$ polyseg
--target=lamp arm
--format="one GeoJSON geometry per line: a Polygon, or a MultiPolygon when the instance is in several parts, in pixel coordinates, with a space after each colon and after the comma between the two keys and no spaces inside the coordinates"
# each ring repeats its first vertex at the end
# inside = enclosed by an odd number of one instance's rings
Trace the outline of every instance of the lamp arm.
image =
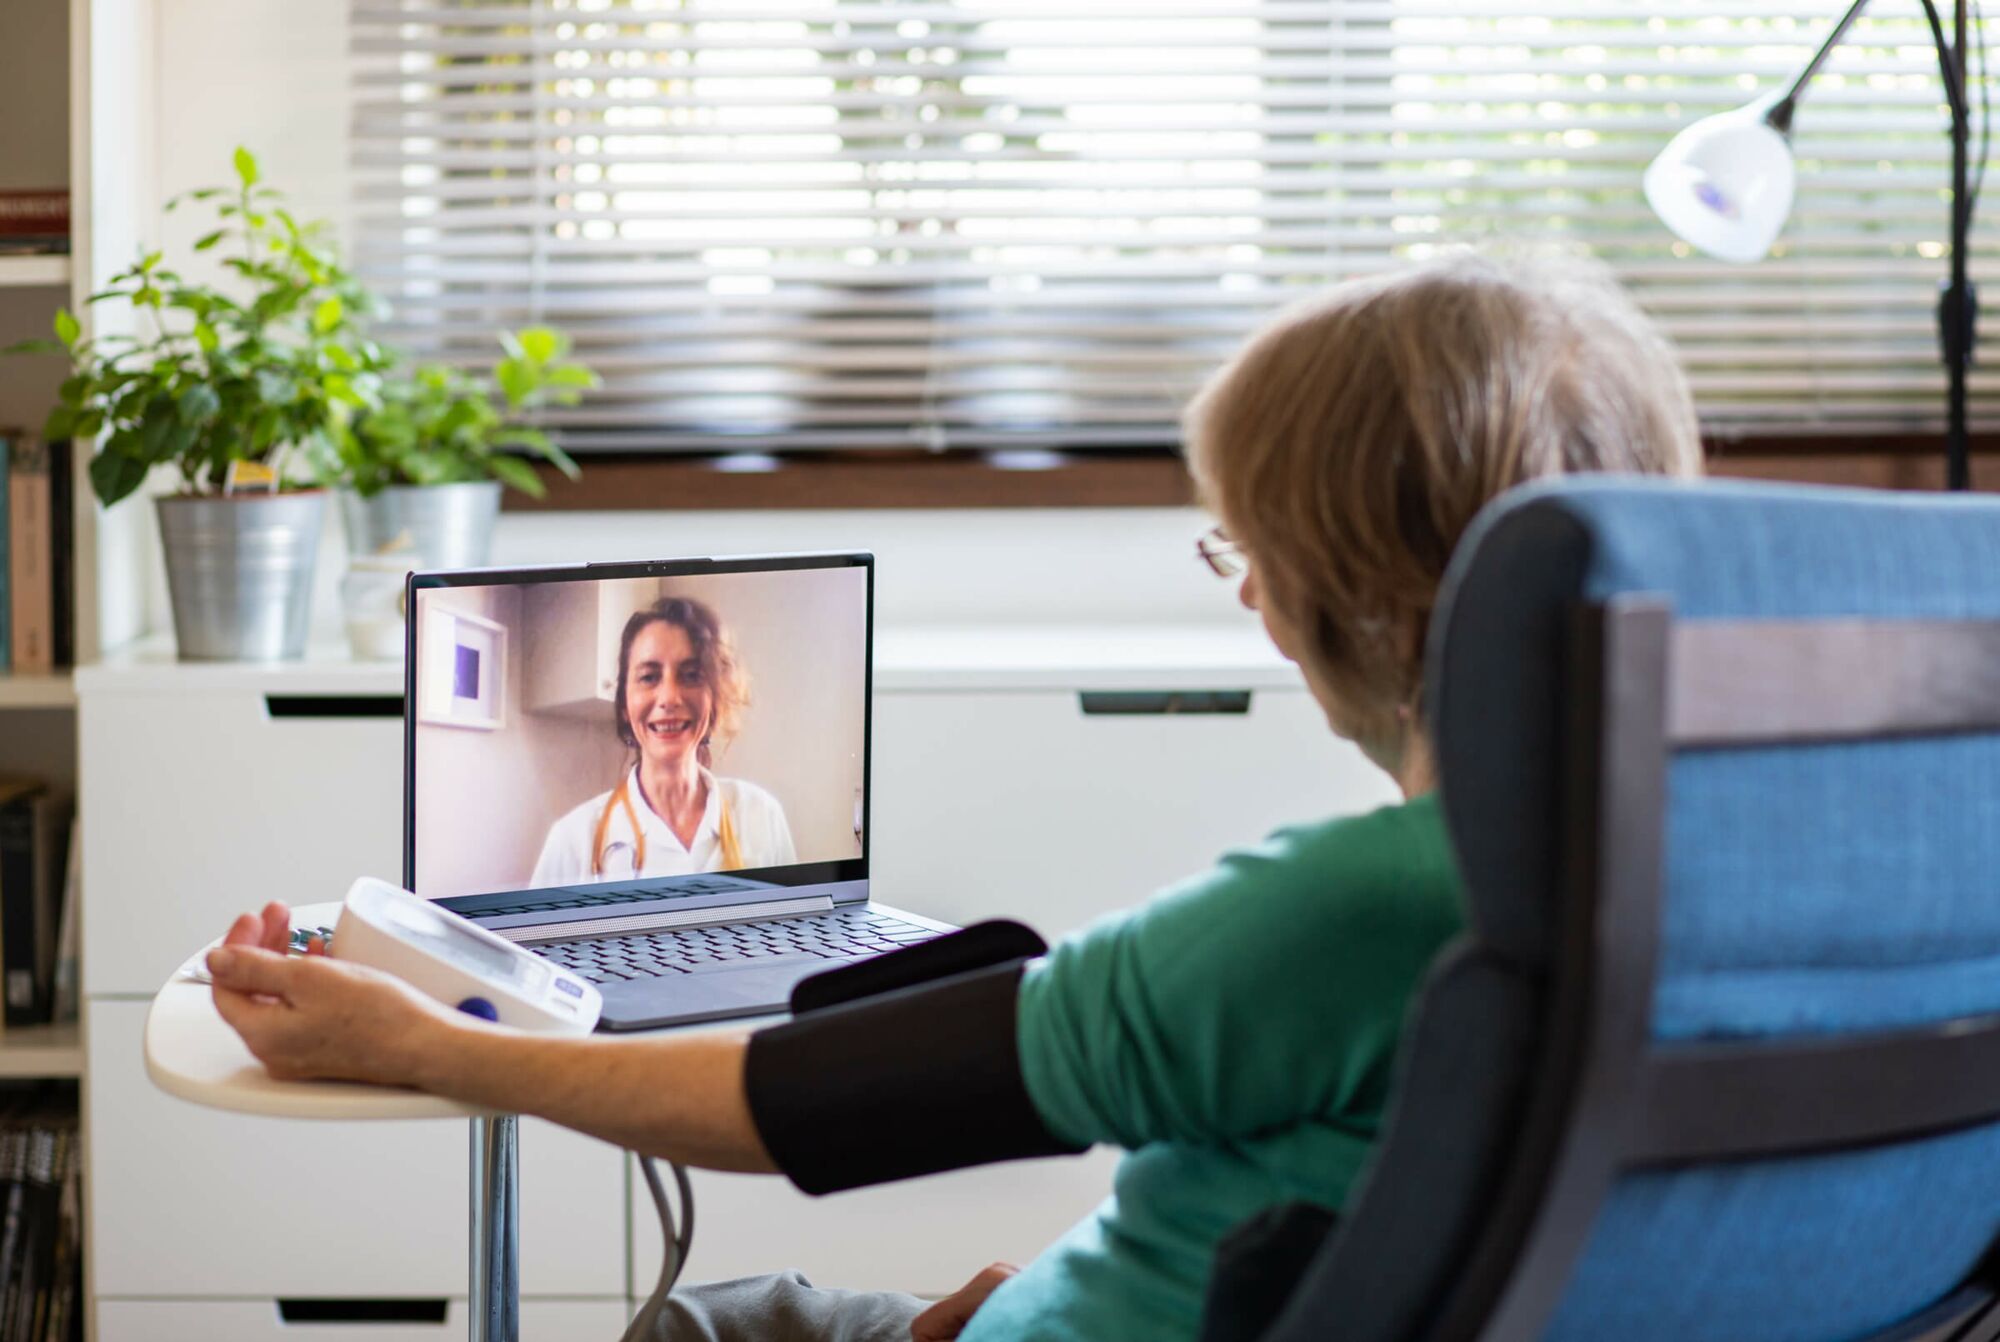
{"type": "MultiPolygon", "coordinates": [[[[1834,48],[1839,45],[1870,0],[1854,0],[1813,55],[1767,112],[1764,119],[1782,134],[1790,134],[1792,114],[1807,85],[1817,74],[1834,48]]],[[[1941,19],[1933,0],[1920,0],[1931,28],[1950,107],[1955,118],[1969,116],[1965,93],[1956,66],[1951,56],[1952,48],[1944,33],[1941,19]]]]}
{"type": "Polygon", "coordinates": [[[1831,52],[1842,40],[1870,0],[1854,0],[1851,5],[1807,63],[1794,78],[1783,94],[1766,113],[1765,120],[1782,134],[1790,135],[1792,113],[1807,84],[1817,73],[1831,52]]]}

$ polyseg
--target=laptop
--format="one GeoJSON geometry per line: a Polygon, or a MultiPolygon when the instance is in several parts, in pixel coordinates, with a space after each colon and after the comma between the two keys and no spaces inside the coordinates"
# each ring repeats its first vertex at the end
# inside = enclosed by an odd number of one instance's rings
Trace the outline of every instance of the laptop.
{"type": "Polygon", "coordinates": [[[951,925],[872,902],[869,883],[873,556],[845,553],[412,573],[407,590],[404,885],[596,983],[604,997],[601,1030],[629,1030],[782,1011],[801,978],[941,936],[951,925]]]}

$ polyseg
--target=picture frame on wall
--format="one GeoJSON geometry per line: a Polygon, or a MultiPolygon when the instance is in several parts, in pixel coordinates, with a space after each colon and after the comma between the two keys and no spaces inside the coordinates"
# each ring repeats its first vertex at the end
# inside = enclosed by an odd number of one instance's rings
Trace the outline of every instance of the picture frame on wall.
{"type": "Polygon", "coordinates": [[[506,710],[506,626],[486,618],[434,605],[425,606],[424,626],[420,633],[421,659],[417,717],[421,723],[494,731],[504,725],[506,710]]]}

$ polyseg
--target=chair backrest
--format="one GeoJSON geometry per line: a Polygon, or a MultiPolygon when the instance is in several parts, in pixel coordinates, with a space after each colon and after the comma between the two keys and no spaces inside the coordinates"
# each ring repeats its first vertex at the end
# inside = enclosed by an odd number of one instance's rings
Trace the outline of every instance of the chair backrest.
{"type": "Polygon", "coordinates": [[[1434,966],[1406,1033],[1395,1099],[1374,1166],[1264,1341],[1434,1342],[1828,1342],[1860,1338],[1957,1338],[1989,1294],[1976,1270],[2000,1233],[2000,834],[2000,502],[1787,487],[1581,479],[1516,492],[1483,515],[1455,558],[1432,634],[1428,692],[1446,815],[1467,887],[1469,933],[1434,966]]]}

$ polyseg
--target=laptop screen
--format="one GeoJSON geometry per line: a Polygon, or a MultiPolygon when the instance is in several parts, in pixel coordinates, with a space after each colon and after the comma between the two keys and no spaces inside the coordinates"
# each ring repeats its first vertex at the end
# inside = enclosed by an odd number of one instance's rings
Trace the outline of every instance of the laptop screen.
{"type": "Polygon", "coordinates": [[[467,914],[579,916],[608,904],[670,898],[710,904],[795,894],[866,878],[872,559],[864,554],[413,575],[406,680],[406,885],[467,914]]]}

